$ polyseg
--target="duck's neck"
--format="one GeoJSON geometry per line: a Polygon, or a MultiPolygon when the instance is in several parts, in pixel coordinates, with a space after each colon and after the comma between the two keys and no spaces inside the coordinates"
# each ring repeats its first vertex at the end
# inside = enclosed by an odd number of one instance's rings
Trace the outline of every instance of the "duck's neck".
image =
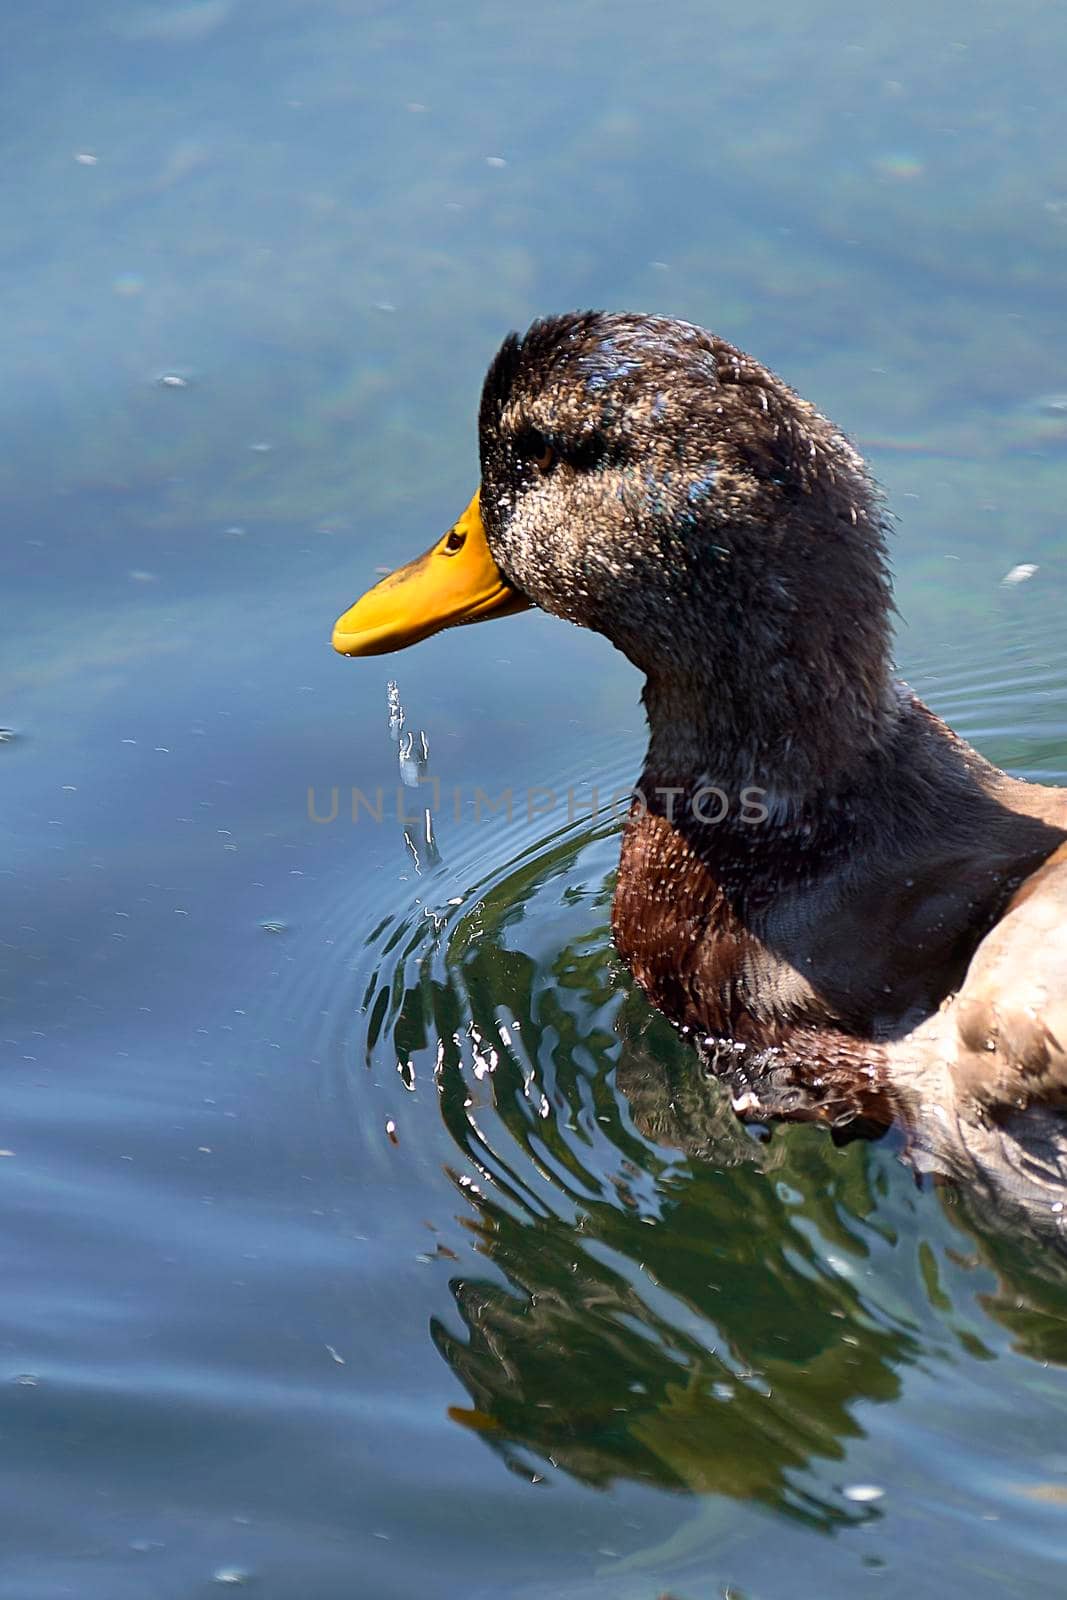
{"type": "Polygon", "coordinates": [[[812,705],[807,720],[797,720],[791,744],[749,720],[747,741],[716,718],[680,720],[681,701],[650,682],[645,697],[651,724],[650,748],[639,785],[645,810],[667,821],[737,903],[755,905],[845,873],[854,895],[883,877],[908,884],[950,860],[952,881],[962,888],[953,913],[938,900],[941,934],[951,942],[955,929],[981,924],[983,900],[995,904],[1002,886],[1032,870],[1066,837],[1067,805],[1055,799],[1057,792],[1022,783],[997,770],[952,731],[900,682],[887,683],[885,708],[865,741],[847,719],[835,749],[836,725],[812,705]]]}
{"type": "Polygon", "coordinates": [[[633,806],[623,844],[613,923],[618,948],[647,992],[678,1023],[758,1048],[795,1046],[819,1066],[817,1033],[829,1030],[831,1054],[848,1063],[839,1035],[868,1043],[931,1011],[960,981],[974,950],[1015,886],[1064,840],[1067,809],[1041,797],[1055,793],[1019,783],[994,769],[900,685],[882,743],[834,768],[837,787],[817,786],[810,729],[796,732],[804,782],[783,783],[771,761],[773,745],[721,740],[719,759],[689,723],[690,742],[677,738],[674,701],[648,695],[654,737],[641,787],[645,803],[633,806]]]}
{"type": "Polygon", "coordinates": [[[677,786],[689,793],[700,787],[713,787],[728,797],[732,811],[758,790],[772,815],[785,821],[808,814],[840,792],[854,789],[896,740],[904,710],[902,695],[887,670],[851,681],[845,672],[808,686],[800,676],[778,669],[743,679],[729,667],[710,682],[699,675],[649,675],[643,696],[651,733],[642,782],[658,786],[677,786]]]}

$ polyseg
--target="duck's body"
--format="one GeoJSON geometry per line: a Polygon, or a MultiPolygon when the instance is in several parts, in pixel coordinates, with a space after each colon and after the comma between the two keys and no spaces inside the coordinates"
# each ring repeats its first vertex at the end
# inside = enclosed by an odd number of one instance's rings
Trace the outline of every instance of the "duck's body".
{"type": "MultiPolygon", "coordinates": [[[[895,738],[830,806],[810,805],[759,821],[752,792],[741,811],[718,820],[724,790],[694,804],[697,789],[679,774],[645,773],[624,837],[613,920],[617,945],[650,998],[674,1021],[692,1031],[701,1054],[730,1085],[736,1110],[757,1116],[786,1115],[846,1123],[859,1115],[877,1116],[908,1059],[911,1032],[963,984],[976,950],[1018,889],[1067,835],[1067,793],[1016,781],[989,765],[903,690],[895,738]]],[[[985,1071],[970,1073],[972,1093],[989,1103],[1007,1092],[1014,1104],[1045,1094],[1049,1065],[1059,1060],[1067,1087],[1067,1063],[1053,1053],[1043,1072],[1014,1073],[998,1026],[989,1019],[981,1037],[985,1071]]]]}
{"type": "Polygon", "coordinates": [[[536,323],[523,340],[507,339],[487,375],[480,414],[482,489],[462,519],[434,549],[363,598],[338,623],[333,642],[346,654],[379,653],[453,624],[536,605],[603,632],[643,670],[651,743],[624,841],[614,909],[615,941],[651,1000],[693,1036],[706,1062],[727,1079],[740,1114],[886,1122],[903,1098],[956,1096],[973,1111],[1059,1102],[1067,1086],[1067,861],[1067,791],[1025,784],[990,766],[892,678],[889,653],[890,596],[882,512],[862,460],[830,423],[759,364],[704,330],[667,319],[590,313],[536,323]]]}

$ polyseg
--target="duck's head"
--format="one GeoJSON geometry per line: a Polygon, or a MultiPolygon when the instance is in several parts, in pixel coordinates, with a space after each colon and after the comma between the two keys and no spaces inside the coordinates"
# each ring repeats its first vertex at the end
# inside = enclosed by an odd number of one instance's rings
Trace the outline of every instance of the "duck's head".
{"type": "Polygon", "coordinates": [[[375,654],[402,648],[446,627],[536,606],[603,633],[646,674],[649,717],[667,765],[745,757],[749,781],[761,781],[775,763],[793,762],[775,781],[811,787],[803,764],[832,768],[876,739],[889,710],[888,619],[890,604],[882,521],[863,462],[832,424],[758,363],[703,329],[674,319],[628,314],[582,313],[546,319],[505,341],[487,372],[480,409],[481,488],[461,518],[433,548],[364,595],[335,625],[333,644],[343,655],[375,654]],[[798,741],[811,760],[799,762],[798,741]]]}

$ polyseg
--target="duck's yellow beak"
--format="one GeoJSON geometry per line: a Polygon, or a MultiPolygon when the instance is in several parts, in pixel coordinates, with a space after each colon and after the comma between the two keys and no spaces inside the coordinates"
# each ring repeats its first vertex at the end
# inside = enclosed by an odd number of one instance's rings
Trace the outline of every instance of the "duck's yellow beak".
{"type": "Polygon", "coordinates": [[[531,603],[510,586],[498,568],[488,548],[480,512],[478,490],[457,523],[428,551],[382,580],[340,617],[333,630],[332,643],[337,652],[351,656],[375,655],[400,650],[450,626],[501,616],[527,609],[531,603]]]}

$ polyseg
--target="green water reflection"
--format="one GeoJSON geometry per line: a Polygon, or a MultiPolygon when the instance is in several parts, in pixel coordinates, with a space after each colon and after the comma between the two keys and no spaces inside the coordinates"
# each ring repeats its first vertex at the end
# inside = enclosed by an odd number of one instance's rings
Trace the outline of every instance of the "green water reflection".
{"type": "Polygon", "coordinates": [[[904,1368],[935,1370],[943,1384],[957,1365],[985,1375],[1010,1345],[1039,1362],[1067,1360],[1067,1261],[1022,1238],[1010,1217],[954,1188],[923,1196],[889,1141],[839,1150],[816,1129],[779,1130],[766,1143],[739,1128],[718,1085],[699,1074],[688,1046],[619,979],[607,932],[614,831],[570,831],[507,874],[473,886],[465,908],[387,939],[398,960],[389,987],[368,991],[370,1053],[393,1055],[416,1075],[430,1061],[446,1125],[465,1160],[454,1174],[477,1250],[497,1273],[467,1272],[450,1284],[459,1319],[434,1318],[433,1338],[470,1398],[450,1413],[531,1482],[563,1471],[599,1489],[626,1478],[674,1491],[753,1500],[826,1531],[881,1515],[876,1504],[850,1500],[841,1465],[871,1406],[902,1401],[904,1368]]]}

